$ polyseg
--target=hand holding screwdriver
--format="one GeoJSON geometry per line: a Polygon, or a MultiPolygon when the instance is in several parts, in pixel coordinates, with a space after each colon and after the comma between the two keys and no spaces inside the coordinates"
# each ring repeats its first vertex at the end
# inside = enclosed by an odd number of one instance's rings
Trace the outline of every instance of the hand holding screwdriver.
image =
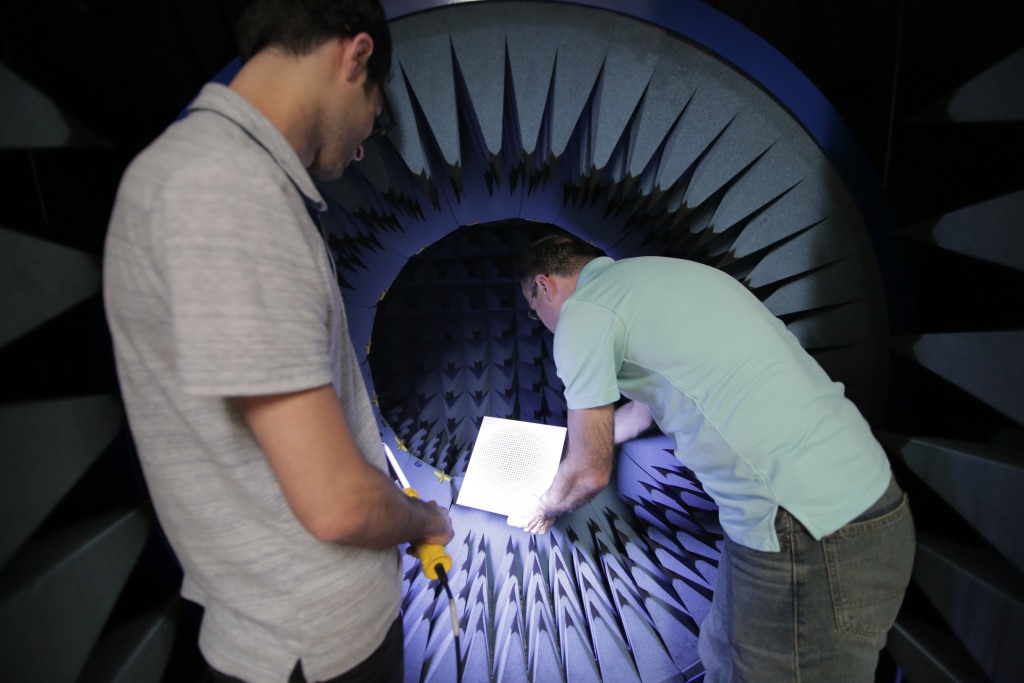
{"type": "MultiPolygon", "coordinates": [[[[420,560],[424,573],[429,579],[436,580],[441,572],[446,573],[451,569],[452,561],[442,545],[420,542],[412,544],[413,551],[420,560]]],[[[411,487],[405,485],[404,492],[407,496],[419,499],[418,493],[411,487]]]]}
{"type": "MultiPolygon", "coordinates": [[[[429,579],[434,580],[438,579],[440,575],[446,575],[451,568],[452,561],[442,545],[422,542],[412,544],[413,551],[420,560],[424,573],[429,579]]],[[[383,444],[386,455],[406,495],[413,498],[419,498],[418,493],[412,488],[387,444],[383,444]]],[[[431,502],[435,507],[436,503],[431,502]]]]}

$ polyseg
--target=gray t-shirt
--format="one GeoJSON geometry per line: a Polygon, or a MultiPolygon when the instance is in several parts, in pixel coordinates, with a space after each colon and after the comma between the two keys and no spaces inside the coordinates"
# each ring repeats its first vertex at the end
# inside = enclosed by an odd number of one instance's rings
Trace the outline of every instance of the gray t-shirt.
{"type": "Polygon", "coordinates": [[[359,663],[380,644],[398,612],[401,588],[400,561],[396,548],[374,550],[318,541],[297,521],[265,457],[231,397],[283,393],[332,384],[340,398],[356,442],[367,461],[386,471],[378,428],[349,338],[343,304],[324,243],[306,208],[324,210],[324,201],[295,153],[279,131],[243,98],[224,86],[209,83],[191,106],[189,116],[174,124],[132,162],[120,186],[107,237],[104,266],[104,294],[122,392],[131,429],[158,518],[185,572],[182,594],[206,607],[199,640],[205,658],[220,671],[255,683],[285,681],[298,658],[310,680],[335,676],[359,663]]]}

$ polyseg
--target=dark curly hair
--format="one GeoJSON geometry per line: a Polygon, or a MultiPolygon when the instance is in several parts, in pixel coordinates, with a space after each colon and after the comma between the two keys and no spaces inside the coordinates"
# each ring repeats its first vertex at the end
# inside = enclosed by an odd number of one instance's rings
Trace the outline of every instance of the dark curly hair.
{"type": "Polygon", "coordinates": [[[328,40],[353,36],[364,31],[372,38],[375,46],[368,62],[368,83],[383,85],[391,68],[392,46],[390,33],[384,11],[379,0],[243,0],[236,26],[236,38],[243,63],[267,47],[278,48],[291,55],[300,56],[308,54],[328,40]]]}

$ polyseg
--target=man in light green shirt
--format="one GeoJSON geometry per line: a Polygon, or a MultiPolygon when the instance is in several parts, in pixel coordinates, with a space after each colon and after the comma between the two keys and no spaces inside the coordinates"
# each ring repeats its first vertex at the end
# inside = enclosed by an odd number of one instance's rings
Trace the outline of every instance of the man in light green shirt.
{"type": "Polygon", "coordinates": [[[578,239],[556,235],[532,244],[521,260],[521,286],[533,312],[554,335],[554,357],[568,405],[568,451],[549,490],[508,521],[533,533],[545,533],[557,517],[587,502],[610,481],[613,446],[655,424],[676,440],[676,456],[695,473],[718,505],[726,539],[711,616],[701,629],[700,655],[708,670],[707,680],[869,680],[908,583],[913,554],[913,526],[905,497],[892,479],[888,461],[861,414],[793,336],[746,288],[721,271],[688,261],[655,256],[612,261],[578,239]],[[837,588],[828,583],[842,565],[846,606],[831,604],[837,588]],[[869,538],[865,525],[871,526],[871,542],[852,551],[844,537],[869,538]],[[801,587],[790,580],[797,570],[814,575],[801,587]],[[634,401],[614,411],[621,395],[634,401]],[[882,564],[873,561],[879,551],[886,557],[882,564]],[[865,565],[861,551],[873,555],[865,565]],[[849,618],[850,627],[836,626],[849,618]]]}

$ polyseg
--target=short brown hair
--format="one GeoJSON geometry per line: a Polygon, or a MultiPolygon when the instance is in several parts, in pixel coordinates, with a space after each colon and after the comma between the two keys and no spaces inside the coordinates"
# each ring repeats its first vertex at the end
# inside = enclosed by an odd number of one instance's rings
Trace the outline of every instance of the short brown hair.
{"type": "Polygon", "coordinates": [[[535,241],[521,255],[519,263],[520,284],[524,286],[538,274],[569,276],[577,273],[587,262],[605,253],[593,245],[569,233],[559,233],[546,236],[535,241]]]}

